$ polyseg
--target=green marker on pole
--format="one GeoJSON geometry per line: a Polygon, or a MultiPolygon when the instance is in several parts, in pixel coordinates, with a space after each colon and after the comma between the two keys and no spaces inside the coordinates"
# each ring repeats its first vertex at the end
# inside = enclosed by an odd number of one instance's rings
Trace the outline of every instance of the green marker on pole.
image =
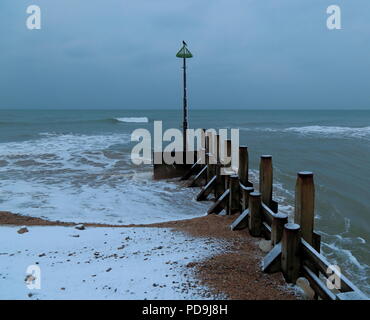
{"type": "Polygon", "coordinates": [[[187,49],[187,45],[185,41],[183,41],[183,45],[179,52],[175,56],[183,59],[183,84],[184,88],[183,92],[183,137],[184,145],[183,143],[184,152],[186,152],[187,148],[186,130],[188,129],[188,120],[187,99],[187,95],[186,74],[186,59],[188,58],[192,58],[193,56],[191,52],[187,49]]]}

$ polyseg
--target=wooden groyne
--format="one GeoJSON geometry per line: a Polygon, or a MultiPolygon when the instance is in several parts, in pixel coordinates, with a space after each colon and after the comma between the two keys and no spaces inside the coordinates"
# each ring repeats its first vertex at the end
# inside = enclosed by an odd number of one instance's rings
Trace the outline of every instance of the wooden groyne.
{"type": "MultiPolygon", "coordinates": [[[[235,215],[235,220],[230,226],[232,230],[248,229],[251,236],[264,238],[271,241],[272,250],[264,257],[262,264],[262,270],[267,273],[282,272],[286,281],[294,284],[300,276],[307,279],[315,293],[315,298],[334,300],[350,300],[367,299],[363,293],[320,253],[321,241],[320,235],[314,231],[314,213],[315,195],[314,176],[312,172],[303,171],[298,173],[295,188],[295,196],[294,215],[291,222],[287,214],[279,212],[277,203],[273,198],[273,164],[271,155],[262,155],[260,159],[258,191],[249,180],[249,163],[248,148],[244,146],[239,147],[239,164],[238,173],[229,168],[225,169],[217,154],[213,153],[209,141],[217,141],[220,146],[219,136],[206,135],[205,152],[205,164],[201,164],[200,159],[185,172],[181,179],[186,181],[188,187],[202,187],[196,199],[200,201],[212,199],[213,203],[208,210],[208,214],[218,214],[224,211],[228,215],[235,215]]],[[[226,140],[226,149],[231,157],[231,140],[226,140]]]]}

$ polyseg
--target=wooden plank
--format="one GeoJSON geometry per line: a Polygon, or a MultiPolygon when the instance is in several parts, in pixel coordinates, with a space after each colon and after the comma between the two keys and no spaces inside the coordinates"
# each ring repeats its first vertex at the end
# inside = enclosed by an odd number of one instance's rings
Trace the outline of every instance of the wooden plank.
{"type": "Polygon", "coordinates": [[[202,168],[200,164],[200,163],[202,159],[198,159],[198,161],[192,165],[192,166],[187,173],[184,174],[180,179],[181,181],[186,180],[188,180],[191,176],[195,174],[195,175],[199,173],[202,168]]]}
{"type": "Polygon", "coordinates": [[[273,273],[281,271],[281,258],[282,250],[281,243],[275,245],[271,251],[265,256],[262,262],[262,271],[268,273],[273,273]]]}
{"type": "MultiPolygon", "coordinates": [[[[326,276],[328,270],[331,265],[324,256],[317,252],[308,242],[301,238],[301,251],[304,259],[306,259],[313,263],[320,271],[322,273],[326,276]]],[[[340,273],[334,268],[334,273],[340,278],[341,282],[341,289],[338,290],[342,292],[355,291],[362,292],[358,288],[341,273],[340,273]]]]}
{"type": "Polygon", "coordinates": [[[208,196],[212,191],[216,182],[216,176],[214,176],[208,183],[207,185],[202,188],[200,192],[197,196],[196,199],[197,201],[201,201],[206,200],[208,196]]]}
{"type": "Polygon", "coordinates": [[[241,197],[240,202],[242,209],[242,211],[246,210],[248,208],[249,200],[249,194],[252,192],[254,192],[254,188],[252,187],[245,187],[241,182],[240,184],[240,191],[241,197]]]}
{"type": "Polygon", "coordinates": [[[234,220],[230,226],[231,230],[240,230],[244,229],[248,227],[249,211],[247,208],[241,215],[240,214],[236,220],[234,220]]]}
{"type": "Polygon", "coordinates": [[[207,184],[216,174],[216,168],[217,164],[209,163],[207,166],[207,184]]]}
{"type": "Polygon", "coordinates": [[[262,235],[263,235],[265,239],[270,240],[271,240],[271,227],[265,222],[263,222],[262,225],[262,235]]]}
{"type": "Polygon", "coordinates": [[[243,191],[249,191],[255,188],[248,186],[247,186],[243,184],[240,182],[239,185],[240,185],[240,189],[243,191]]]}
{"type": "Polygon", "coordinates": [[[369,300],[368,298],[361,293],[355,291],[351,291],[349,292],[341,293],[337,294],[337,300],[369,300]]]}
{"type": "Polygon", "coordinates": [[[336,300],[336,295],[328,289],[328,288],[320,278],[311,270],[309,268],[306,264],[302,268],[302,272],[304,277],[308,279],[309,282],[311,287],[319,297],[325,300],[336,300]]]}
{"type": "Polygon", "coordinates": [[[266,221],[270,226],[272,225],[272,221],[275,216],[275,214],[266,204],[262,203],[261,206],[262,217],[263,221],[266,221]]]}
{"type": "Polygon", "coordinates": [[[209,209],[208,208],[207,214],[217,214],[221,212],[226,206],[227,202],[228,203],[230,191],[228,188],[219,199],[216,200],[209,209]]]}
{"type": "Polygon", "coordinates": [[[201,186],[201,180],[205,178],[207,170],[207,166],[204,166],[202,170],[195,176],[193,180],[192,179],[188,185],[188,187],[192,187],[201,186]]]}

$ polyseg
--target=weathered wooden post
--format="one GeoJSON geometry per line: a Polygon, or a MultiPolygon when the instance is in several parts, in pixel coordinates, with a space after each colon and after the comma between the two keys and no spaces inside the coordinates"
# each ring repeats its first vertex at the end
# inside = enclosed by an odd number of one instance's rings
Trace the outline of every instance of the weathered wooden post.
{"type": "Polygon", "coordinates": [[[271,207],[272,201],[272,197],[273,175],[272,160],[272,156],[270,155],[263,155],[261,156],[260,165],[260,174],[259,179],[260,187],[260,191],[262,195],[262,202],[268,206],[269,207],[271,207]]]}
{"type": "Polygon", "coordinates": [[[209,132],[206,132],[205,137],[205,151],[207,155],[210,151],[210,137],[209,132]]]}
{"type": "Polygon", "coordinates": [[[218,150],[217,145],[218,135],[213,133],[211,134],[210,149],[210,163],[213,164],[217,164],[217,157],[218,153],[217,148],[218,150]]]}
{"type": "Polygon", "coordinates": [[[215,173],[217,178],[216,179],[216,183],[214,191],[215,191],[215,198],[217,199],[224,193],[225,189],[225,182],[224,175],[221,175],[221,171],[222,167],[221,163],[218,163],[216,166],[216,171],[215,173]]]}
{"type": "Polygon", "coordinates": [[[244,187],[246,188],[242,188],[241,192],[242,196],[242,211],[246,210],[249,206],[249,197],[250,193],[254,192],[254,188],[252,187],[244,187]]]}
{"type": "Polygon", "coordinates": [[[303,239],[307,241],[311,245],[313,245],[314,217],[314,211],[315,193],[313,173],[304,171],[298,173],[297,177],[295,195],[295,211],[294,222],[300,225],[303,239]]]}
{"type": "Polygon", "coordinates": [[[208,149],[208,151],[206,154],[206,163],[207,167],[206,180],[206,184],[211,180],[214,175],[213,170],[214,169],[212,166],[214,163],[214,145],[215,137],[213,133],[212,132],[208,132],[206,141],[207,141],[206,145],[206,149],[208,149]]]}
{"type": "Polygon", "coordinates": [[[220,136],[221,135],[217,134],[215,136],[215,160],[218,164],[220,161],[220,136]]]}
{"type": "Polygon", "coordinates": [[[240,213],[240,192],[239,179],[238,175],[233,174],[229,178],[229,182],[230,194],[229,201],[228,214],[231,214],[240,213]]]}
{"type": "MultiPolygon", "coordinates": [[[[205,162],[206,168],[203,169],[206,169],[205,180],[205,184],[207,184],[208,183],[210,178],[209,179],[208,172],[208,168],[210,164],[210,154],[209,152],[206,152],[205,157],[205,162]]],[[[207,149],[205,150],[207,151],[207,149]]]]}
{"type": "Polygon", "coordinates": [[[253,192],[249,194],[249,230],[251,235],[256,237],[261,235],[262,231],[262,222],[261,201],[261,193],[257,192],[253,192]]]}
{"type": "Polygon", "coordinates": [[[207,166],[207,182],[208,182],[215,176],[216,172],[216,167],[217,165],[212,163],[211,161],[207,166]]]}
{"type": "MultiPolygon", "coordinates": [[[[229,139],[227,139],[226,142],[226,156],[231,158],[232,156],[232,141],[229,139]]],[[[231,168],[231,161],[229,164],[231,168]]]]}
{"type": "Polygon", "coordinates": [[[287,223],[284,227],[283,235],[282,240],[282,247],[281,266],[283,274],[285,278],[288,283],[295,283],[299,276],[300,266],[300,241],[301,237],[300,226],[294,223],[287,223]]]}
{"type": "Polygon", "coordinates": [[[249,166],[248,147],[244,146],[240,146],[239,149],[239,164],[238,173],[240,181],[244,186],[248,186],[249,184],[248,178],[249,166]]]}
{"type": "Polygon", "coordinates": [[[231,160],[230,163],[226,163],[226,158],[229,157],[231,158],[231,140],[226,140],[224,141],[225,145],[225,159],[223,159],[223,163],[222,163],[224,167],[227,171],[230,171],[231,167],[231,160]]]}
{"type": "MultiPolygon", "coordinates": [[[[225,190],[231,189],[230,188],[230,175],[226,174],[228,175],[224,175],[225,186],[225,190]]],[[[229,199],[227,202],[226,200],[225,208],[226,214],[229,214],[229,199]]],[[[230,195],[229,194],[229,198],[230,200],[230,195]]]]}
{"type": "Polygon", "coordinates": [[[206,138],[207,140],[206,133],[206,129],[202,128],[204,129],[200,129],[200,142],[199,140],[196,147],[194,144],[194,149],[192,150],[189,149],[186,156],[186,160],[189,165],[190,161],[188,160],[193,160],[195,155],[195,162],[191,163],[193,164],[197,164],[197,167],[201,167],[205,164],[206,160],[205,161],[207,151],[206,146],[206,138]]]}
{"type": "Polygon", "coordinates": [[[280,242],[282,238],[284,227],[284,225],[288,223],[288,214],[278,213],[273,217],[272,224],[271,237],[272,245],[274,246],[280,242]]]}

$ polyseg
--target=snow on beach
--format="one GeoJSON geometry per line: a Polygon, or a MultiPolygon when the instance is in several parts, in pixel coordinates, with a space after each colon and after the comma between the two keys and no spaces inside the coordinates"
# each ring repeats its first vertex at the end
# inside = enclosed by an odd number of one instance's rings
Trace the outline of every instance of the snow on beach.
{"type": "Polygon", "coordinates": [[[219,240],[203,238],[193,238],[162,228],[88,228],[79,231],[73,227],[27,227],[29,232],[18,234],[19,227],[4,227],[0,228],[0,240],[2,244],[0,251],[0,299],[184,299],[225,298],[212,296],[205,287],[200,286],[186,265],[190,262],[202,260],[223,249],[223,243],[219,240]],[[41,289],[28,289],[26,281],[26,270],[31,265],[39,266],[41,271],[41,289]]]}

